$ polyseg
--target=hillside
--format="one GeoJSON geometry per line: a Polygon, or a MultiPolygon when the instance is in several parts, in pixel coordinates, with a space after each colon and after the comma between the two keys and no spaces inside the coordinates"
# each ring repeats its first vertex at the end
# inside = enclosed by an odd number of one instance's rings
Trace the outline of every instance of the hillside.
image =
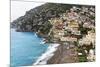
{"type": "MultiPolygon", "coordinates": [[[[15,28],[17,32],[18,31],[22,31],[25,32],[25,31],[29,32],[33,32],[33,31],[37,32],[41,32],[43,34],[48,34],[50,29],[52,26],[48,20],[55,17],[59,17],[60,15],[61,14],[65,12],[67,12],[65,11],[69,9],[73,6],[72,5],[64,4],[60,4],[50,3],[46,3],[42,5],[32,9],[28,11],[27,11],[25,15],[18,18],[11,23],[11,28],[15,28]]],[[[82,6],[78,6],[76,5],[74,6],[80,7],[82,6]]]]}

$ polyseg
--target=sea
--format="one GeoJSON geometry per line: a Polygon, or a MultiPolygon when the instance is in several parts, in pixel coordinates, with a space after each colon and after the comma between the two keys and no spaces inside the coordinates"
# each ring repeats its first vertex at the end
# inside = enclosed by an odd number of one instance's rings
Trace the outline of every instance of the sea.
{"type": "Polygon", "coordinates": [[[47,49],[48,51],[48,47],[49,45],[48,44],[44,44],[43,42],[43,38],[38,37],[34,32],[16,32],[15,29],[11,29],[11,47],[10,52],[11,50],[10,54],[11,52],[10,57],[10,66],[12,67],[25,66],[29,66],[34,64],[38,59],[41,55],[44,55],[42,54],[46,52],[47,49]]]}

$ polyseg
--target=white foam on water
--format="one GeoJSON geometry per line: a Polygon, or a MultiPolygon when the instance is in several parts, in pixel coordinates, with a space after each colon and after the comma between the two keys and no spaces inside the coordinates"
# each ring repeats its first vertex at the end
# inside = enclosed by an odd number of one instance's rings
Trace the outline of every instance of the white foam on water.
{"type": "Polygon", "coordinates": [[[54,53],[57,49],[57,47],[61,44],[50,44],[46,52],[39,57],[38,60],[32,65],[38,65],[47,64],[47,62],[54,54],[54,53]]]}
{"type": "Polygon", "coordinates": [[[45,44],[45,41],[41,41],[40,44],[45,44]]]}
{"type": "Polygon", "coordinates": [[[33,35],[36,37],[38,37],[36,33],[33,35]]]}

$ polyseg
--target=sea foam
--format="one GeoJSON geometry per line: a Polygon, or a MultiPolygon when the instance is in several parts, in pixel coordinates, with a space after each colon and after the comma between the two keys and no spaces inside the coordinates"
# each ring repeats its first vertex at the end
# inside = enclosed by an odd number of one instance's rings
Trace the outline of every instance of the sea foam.
{"type": "Polygon", "coordinates": [[[57,49],[57,47],[61,44],[49,44],[49,46],[46,52],[41,55],[33,65],[38,65],[47,64],[47,62],[54,54],[54,53],[57,49]]]}

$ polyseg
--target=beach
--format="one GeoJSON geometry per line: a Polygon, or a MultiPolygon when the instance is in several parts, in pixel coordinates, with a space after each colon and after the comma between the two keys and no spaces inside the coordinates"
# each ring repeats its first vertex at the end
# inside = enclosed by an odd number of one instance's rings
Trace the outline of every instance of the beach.
{"type": "Polygon", "coordinates": [[[48,47],[46,52],[41,55],[35,63],[32,64],[34,65],[47,64],[47,61],[54,56],[55,51],[57,50],[60,44],[59,44],[53,43],[55,44],[49,44],[49,47],[48,47]]]}

